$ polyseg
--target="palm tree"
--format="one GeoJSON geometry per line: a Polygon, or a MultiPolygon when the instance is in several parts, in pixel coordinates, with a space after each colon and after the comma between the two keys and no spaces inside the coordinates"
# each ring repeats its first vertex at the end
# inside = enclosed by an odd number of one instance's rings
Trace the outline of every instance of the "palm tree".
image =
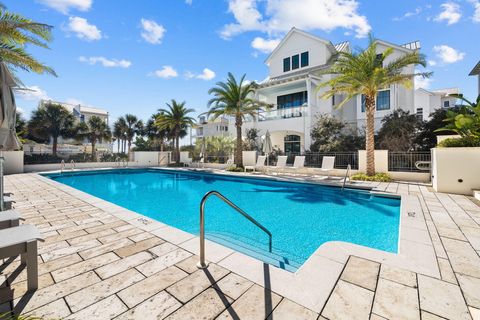
{"type": "Polygon", "coordinates": [[[143,128],[143,122],[140,120],[134,115],[130,114],[126,114],[125,116],[126,128],[125,134],[125,138],[128,144],[128,155],[130,152],[131,148],[131,144],[135,135],[139,134],[142,132],[143,128]]]}
{"type": "Polygon", "coordinates": [[[32,134],[33,137],[44,140],[51,138],[52,140],[52,152],[53,156],[57,156],[57,151],[58,137],[72,137],[75,133],[75,119],[72,113],[59,104],[49,102],[33,111],[29,122],[28,123],[28,132],[32,134]]]}
{"type": "Polygon", "coordinates": [[[51,32],[52,26],[45,24],[36,22],[14,13],[8,12],[4,6],[0,4],[0,59],[14,69],[21,69],[27,71],[32,71],[40,74],[47,73],[57,76],[53,69],[38,61],[33,56],[26,52],[25,48],[28,44],[48,49],[47,43],[52,40],[51,32]]]}
{"type": "Polygon", "coordinates": [[[190,126],[194,125],[195,121],[192,117],[188,116],[188,114],[194,112],[194,109],[186,108],[185,106],[185,102],[178,103],[176,100],[172,99],[170,104],[166,103],[168,109],[159,109],[159,114],[156,119],[155,124],[159,130],[168,130],[173,137],[174,142],[175,146],[176,156],[175,154],[176,163],[178,164],[180,160],[180,150],[179,141],[181,136],[186,134],[186,129],[190,126]]]}
{"type": "Polygon", "coordinates": [[[79,130],[78,137],[82,138],[86,138],[91,144],[92,148],[92,160],[96,162],[96,150],[95,146],[97,141],[101,143],[103,140],[107,140],[107,141],[111,139],[111,134],[110,129],[105,121],[104,121],[99,117],[93,116],[89,118],[88,123],[82,122],[79,126],[79,130]]]}
{"type": "Polygon", "coordinates": [[[426,66],[426,61],[424,56],[417,51],[405,54],[398,58],[387,59],[393,52],[392,48],[386,49],[382,54],[378,54],[376,41],[371,37],[368,48],[363,51],[353,53],[339,52],[332,67],[323,73],[333,75],[332,79],[325,81],[319,85],[319,88],[329,87],[321,96],[327,99],[332,97],[337,94],[343,94],[347,97],[335,107],[340,108],[350,100],[361,94],[365,102],[366,128],[367,175],[375,175],[374,148],[374,137],[375,131],[374,124],[374,120],[377,92],[382,89],[388,88],[392,85],[399,84],[408,88],[412,86],[412,81],[415,76],[429,77],[432,73],[409,73],[407,67],[419,65],[426,66]]]}
{"type": "Polygon", "coordinates": [[[256,117],[259,107],[269,107],[267,104],[253,99],[254,92],[256,85],[254,82],[245,83],[245,73],[238,82],[231,73],[228,73],[227,82],[217,82],[215,87],[211,88],[208,92],[215,96],[207,102],[210,109],[206,114],[214,120],[221,116],[235,117],[236,136],[235,163],[238,166],[242,166],[242,148],[243,144],[242,137],[242,127],[244,118],[247,116],[256,117]]]}
{"type": "Polygon", "coordinates": [[[153,115],[152,115],[151,119],[149,119],[144,127],[143,135],[147,137],[150,142],[152,147],[156,150],[159,150],[163,152],[165,140],[171,138],[170,131],[167,129],[159,129],[155,124],[156,120],[160,114],[158,113],[153,115]]]}
{"type": "Polygon", "coordinates": [[[117,140],[117,150],[119,154],[120,152],[120,147],[123,154],[125,151],[125,147],[124,143],[126,140],[127,123],[124,117],[121,117],[114,123],[113,128],[113,135],[117,140]]]}

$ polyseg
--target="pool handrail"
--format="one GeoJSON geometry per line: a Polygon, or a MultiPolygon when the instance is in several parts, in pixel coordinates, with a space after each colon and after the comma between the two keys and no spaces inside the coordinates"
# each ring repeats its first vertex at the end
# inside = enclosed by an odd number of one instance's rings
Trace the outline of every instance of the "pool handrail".
{"type": "Polygon", "coordinates": [[[73,159],[70,161],[71,169],[72,171],[75,170],[75,165],[76,167],[75,162],[73,159]]]}
{"type": "Polygon", "coordinates": [[[350,180],[349,173],[351,169],[351,165],[349,163],[346,170],[346,172],[343,182],[342,186],[342,190],[344,189],[346,182],[347,176],[348,176],[350,180]]]}
{"type": "Polygon", "coordinates": [[[223,201],[258,227],[263,231],[269,236],[269,252],[272,252],[272,235],[270,231],[248,214],[224,196],[218,191],[213,190],[206,193],[203,197],[200,203],[200,259],[197,264],[197,268],[204,269],[208,267],[208,265],[205,261],[205,205],[206,201],[209,197],[214,195],[223,201]]]}
{"type": "Polygon", "coordinates": [[[62,174],[65,168],[65,161],[66,160],[62,159],[60,164],[61,168],[60,167],[61,170],[61,172],[62,174]]]}

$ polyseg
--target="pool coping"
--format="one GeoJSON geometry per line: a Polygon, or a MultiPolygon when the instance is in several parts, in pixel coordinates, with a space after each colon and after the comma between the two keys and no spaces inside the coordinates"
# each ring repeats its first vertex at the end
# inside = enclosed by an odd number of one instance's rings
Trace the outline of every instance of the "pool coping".
{"type": "MultiPolygon", "coordinates": [[[[207,240],[205,249],[207,260],[226,268],[235,273],[316,312],[320,312],[328,299],[348,259],[351,255],[419,273],[435,277],[441,276],[439,270],[432,241],[428,232],[422,207],[417,196],[384,192],[369,188],[355,186],[361,189],[369,190],[377,195],[400,197],[401,201],[400,209],[399,252],[395,254],[347,242],[335,241],[326,242],[320,246],[316,250],[295,273],[281,269],[220,244],[207,240]]],[[[194,254],[199,255],[199,237],[122,207],[79,190],[43,176],[44,173],[52,174],[60,171],[49,171],[36,174],[41,180],[106,212],[145,231],[149,232],[194,254]]],[[[293,180],[283,177],[276,177],[262,176],[262,178],[273,180],[302,183],[301,181],[293,180]]],[[[259,175],[227,173],[226,175],[246,177],[259,178],[259,175]]],[[[182,168],[160,168],[161,170],[188,171],[182,168]]],[[[307,183],[332,186],[332,184],[309,181],[302,182],[307,183]]],[[[109,170],[118,168],[104,168],[94,170],[109,170]]],[[[80,169],[74,171],[93,171],[80,169]]],[[[145,167],[149,169],[159,169],[159,168],[145,167]]],[[[141,168],[128,168],[134,170],[141,168]]]]}

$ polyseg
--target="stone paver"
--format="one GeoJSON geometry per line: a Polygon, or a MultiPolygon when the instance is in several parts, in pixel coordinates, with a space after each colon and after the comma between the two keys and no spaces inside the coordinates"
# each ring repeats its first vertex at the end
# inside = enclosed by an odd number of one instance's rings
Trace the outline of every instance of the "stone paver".
{"type": "Polygon", "coordinates": [[[420,306],[422,310],[450,319],[471,319],[469,312],[465,304],[460,290],[458,286],[432,278],[420,275],[418,277],[420,301],[420,306]]]}
{"type": "Polygon", "coordinates": [[[374,295],[374,292],[341,280],[337,284],[325,307],[322,312],[322,316],[332,320],[337,319],[353,319],[351,320],[369,319],[372,304],[374,295]]]}
{"type": "Polygon", "coordinates": [[[362,259],[352,256],[347,263],[346,267],[342,274],[341,279],[346,281],[368,289],[374,291],[376,286],[380,265],[379,263],[374,262],[364,259],[362,259]]]}
{"type": "Polygon", "coordinates": [[[182,304],[172,296],[165,291],[163,291],[145,301],[114,319],[117,320],[135,320],[158,319],[162,319],[164,318],[182,306],[182,304]]]}
{"type": "Polygon", "coordinates": [[[192,320],[213,319],[229,306],[233,300],[214,289],[210,288],[200,294],[187,303],[181,308],[165,319],[174,320],[181,320],[188,319],[192,320]]]}
{"type": "Polygon", "coordinates": [[[409,320],[420,319],[420,312],[418,300],[417,290],[413,288],[388,280],[380,279],[376,291],[372,312],[388,319],[402,319],[409,320]]]}
{"type": "MultiPolygon", "coordinates": [[[[166,317],[173,319],[210,319],[217,316],[221,319],[345,319],[427,319],[480,319],[480,207],[465,196],[433,193],[423,185],[391,183],[369,183],[372,187],[409,196],[418,205],[416,212],[423,214],[427,228],[409,229],[401,237],[416,236],[423,246],[433,244],[439,271],[439,279],[405,270],[393,264],[379,263],[356,256],[345,257],[335,270],[340,274],[325,293],[326,301],[315,308],[321,315],[303,306],[304,300],[287,299],[255,283],[236,273],[212,263],[206,271],[197,269],[198,256],[193,254],[197,247],[191,235],[165,226],[154,230],[152,223],[145,227],[152,232],[142,230],[142,223],[134,219],[131,224],[117,217],[133,218],[132,213],[121,213],[116,217],[110,213],[120,209],[97,199],[79,197],[33,174],[6,176],[6,191],[13,193],[16,207],[28,223],[38,225],[47,241],[39,244],[39,289],[32,293],[26,291],[26,269],[21,267],[18,258],[0,266],[0,313],[14,308],[14,312],[51,319],[162,319],[166,317]]],[[[325,274],[317,274],[311,269],[307,276],[317,279],[320,285],[325,274]]],[[[334,261],[326,258],[313,257],[319,261],[334,261]]],[[[271,267],[272,277],[276,277],[276,269],[271,267]]],[[[290,288],[297,291],[305,288],[290,288]]]]}

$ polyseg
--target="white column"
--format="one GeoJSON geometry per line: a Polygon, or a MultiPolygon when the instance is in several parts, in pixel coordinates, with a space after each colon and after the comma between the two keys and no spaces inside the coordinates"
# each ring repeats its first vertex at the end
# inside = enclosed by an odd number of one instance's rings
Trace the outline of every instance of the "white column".
{"type": "Polygon", "coordinates": [[[303,129],[304,137],[304,143],[303,150],[301,151],[310,150],[311,140],[310,132],[311,130],[312,108],[312,98],[314,95],[314,93],[312,93],[312,82],[310,78],[306,78],[307,98],[307,107],[306,109],[307,115],[303,117],[304,125],[304,131],[303,129]]]}

